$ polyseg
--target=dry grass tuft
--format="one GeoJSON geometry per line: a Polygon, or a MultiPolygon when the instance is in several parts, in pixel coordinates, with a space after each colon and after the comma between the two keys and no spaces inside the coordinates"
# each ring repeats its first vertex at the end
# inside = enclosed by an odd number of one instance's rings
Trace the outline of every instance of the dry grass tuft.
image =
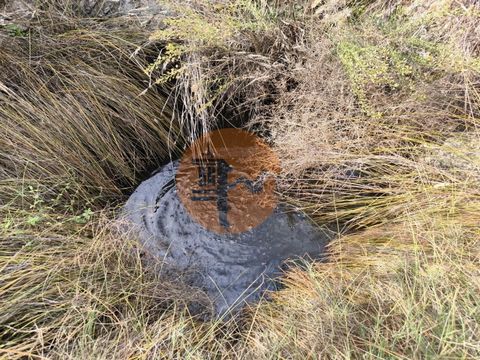
{"type": "Polygon", "coordinates": [[[449,211],[472,198],[478,198],[478,150],[471,149],[478,142],[480,110],[478,40],[478,5],[461,6],[454,2],[444,1],[442,7],[437,2],[423,3],[421,13],[418,4],[399,6],[384,19],[384,12],[367,11],[354,22],[335,27],[321,23],[312,29],[303,65],[296,72],[294,89],[280,95],[267,117],[263,116],[253,122],[268,125],[276,148],[284,163],[285,174],[281,190],[287,199],[308,212],[320,222],[338,222],[342,228],[355,228],[387,222],[402,215],[406,216],[428,207],[434,212],[449,211]],[[425,32],[426,25],[437,30],[425,32]]]}
{"type": "Polygon", "coordinates": [[[251,352],[264,358],[315,358],[381,358],[410,359],[439,357],[472,359],[480,356],[480,318],[478,293],[480,289],[478,263],[480,254],[478,225],[473,231],[456,221],[447,222],[443,219],[420,219],[416,216],[407,222],[340,239],[332,245],[333,252],[337,255],[332,263],[312,265],[307,272],[297,270],[290,273],[285,281],[288,288],[274,295],[274,302],[266,304],[258,311],[257,321],[250,336],[251,352]]]}
{"type": "MultiPolygon", "coordinates": [[[[14,37],[2,33],[0,39],[2,43],[0,85],[0,128],[3,135],[0,141],[0,175],[3,185],[1,190],[3,200],[12,196],[11,201],[21,199],[30,185],[52,197],[65,196],[104,204],[121,196],[151,171],[167,160],[175,151],[181,139],[179,127],[175,122],[166,87],[162,90],[153,87],[146,93],[149,78],[142,70],[153,50],[145,50],[132,56],[146,37],[145,31],[137,28],[111,29],[72,18],[60,33],[61,24],[52,30],[33,23],[26,37],[14,37]],[[62,192],[58,188],[69,189],[62,192]]],[[[61,203],[70,203],[71,198],[62,199],[61,203]]]]}
{"type": "Polygon", "coordinates": [[[159,279],[142,261],[143,253],[135,240],[127,235],[119,237],[118,233],[110,231],[109,221],[104,218],[105,214],[99,214],[89,225],[68,224],[52,224],[5,231],[0,238],[2,272],[1,279],[1,340],[0,354],[20,357],[24,356],[64,358],[69,357],[82,358],[99,357],[106,358],[113,353],[125,358],[158,346],[163,341],[162,347],[177,347],[165,331],[175,332],[172,322],[179,322],[178,326],[194,327],[193,321],[186,306],[191,302],[200,302],[203,295],[191,290],[187,291],[179,282],[173,283],[165,278],[159,279]],[[69,229],[67,234],[58,234],[58,227],[69,229]],[[154,336],[156,340],[151,346],[149,336],[154,336]],[[137,342],[143,345],[135,350],[137,342]]]}

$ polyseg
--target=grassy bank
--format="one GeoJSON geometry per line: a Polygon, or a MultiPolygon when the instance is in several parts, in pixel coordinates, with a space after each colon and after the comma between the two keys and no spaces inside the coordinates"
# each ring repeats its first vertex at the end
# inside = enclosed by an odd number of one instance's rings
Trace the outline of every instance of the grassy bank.
{"type": "Polygon", "coordinates": [[[149,29],[127,19],[94,20],[82,17],[70,3],[39,2],[36,17],[0,28],[0,243],[0,357],[11,358],[379,358],[399,359],[448,358],[480,358],[480,188],[480,85],[480,6],[472,1],[367,1],[257,2],[236,0],[224,3],[168,3],[177,15],[165,20],[165,29],[149,29]],[[285,288],[227,322],[209,320],[189,314],[189,305],[199,303],[207,314],[212,306],[199,290],[187,288],[180,280],[160,279],[143,262],[145,255],[132,234],[119,234],[112,224],[118,208],[137,184],[199,134],[213,127],[230,125],[246,127],[268,139],[281,158],[284,169],[278,191],[283,200],[300,208],[319,224],[329,223],[338,230],[339,238],[331,244],[329,262],[291,269],[284,278],[285,288]]]}

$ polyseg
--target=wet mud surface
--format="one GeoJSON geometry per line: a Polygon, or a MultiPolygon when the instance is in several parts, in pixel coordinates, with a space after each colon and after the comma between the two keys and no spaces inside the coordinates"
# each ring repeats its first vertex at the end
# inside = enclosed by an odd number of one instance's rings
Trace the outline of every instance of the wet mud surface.
{"type": "Polygon", "coordinates": [[[287,260],[306,256],[315,259],[320,259],[325,251],[325,247],[334,236],[331,231],[312,225],[301,213],[287,212],[280,205],[264,223],[248,231],[238,234],[219,234],[208,230],[193,220],[178,197],[175,180],[178,163],[174,162],[164,167],[148,180],[144,181],[130,197],[124,209],[127,220],[136,233],[150,256],[164,262],[162,269],[181,272],[188,272],[190,285],[203,289],[213,301],[216,314],[221,315],[231,309],[239,309],[244,303],[256,300],[267,290],[275,289],[275,279],[282,275],[281,265],[287,260]]]}

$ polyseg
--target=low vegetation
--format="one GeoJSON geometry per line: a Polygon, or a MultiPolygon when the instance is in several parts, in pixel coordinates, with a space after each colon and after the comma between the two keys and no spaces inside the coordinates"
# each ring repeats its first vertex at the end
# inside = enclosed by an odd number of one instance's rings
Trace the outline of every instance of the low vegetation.
{"type": "Polygon", "coordinates": [[[410,359],[437,358],[480,358],[480,31],[480,7],[476,1],[387,1],[333,0],[302,2],[233,0],[225,2],[163,2],[173,10],[163,29],[149,29],[129,19],[89,19],[68,1],[52,2],[38,1],[35,16],[0,27],[0,247],[0,357],[9,358],[366,358],[410,359]],[[160,279],[145,265],[143,252],[132,235],[117,232],[115,214],[130,192],[156,168],[178,154],[184,145],[206,130],[229,125],[245,127],[263,136],[279,154],[284,168],[278,187],[280,198],[311,216],[312,220],[336,228],[340,236],[330,245],[328,261],[291,267],[284,277],[284,288],[228,320],[208,320],[209,302],[199,290],[187,288],[179,279],[160,279]],[[202,316],[189,313],[193,303],[201,303],[206,312],[202,316]]]}

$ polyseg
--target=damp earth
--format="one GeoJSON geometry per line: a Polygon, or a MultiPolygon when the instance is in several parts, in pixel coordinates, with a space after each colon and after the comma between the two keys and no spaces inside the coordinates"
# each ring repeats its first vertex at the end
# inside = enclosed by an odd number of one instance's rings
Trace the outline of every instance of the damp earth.
{"type": "Polygon", "coordinates": [[[174,161],[162,168],[150,178],[142,183],[130,197],[124,208],[127,221],[133,227],[149,256],[162,262],[162,271],[188,273],[188,284],[204,290],[214,305],[216,315],[222,315],[232,310],[238,310],[247,302],[255,302],[268,290],[274,290],[277,285],[277,280],[282,274],[282,266],[286,260],[303,258],[316,259],[322,258],[327,244],[334,236],[333,232],[314,225],[300,212],[288,211],[281,205],[262,223],[249,231],[233,234],[221,234],[208,230],[193,219],[179,198],[175,178],[179,163],[174,161]]]}

